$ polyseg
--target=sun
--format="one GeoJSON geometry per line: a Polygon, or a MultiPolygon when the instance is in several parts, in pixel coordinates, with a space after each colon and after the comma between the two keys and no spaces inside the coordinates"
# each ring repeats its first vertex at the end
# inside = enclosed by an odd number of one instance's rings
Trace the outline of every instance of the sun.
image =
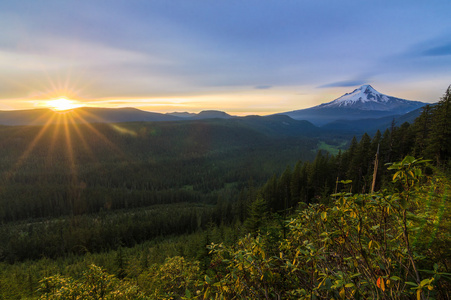
{"type": "Polygon", "coordinates": [[[73,109],[82,106],[79,102],[65,98],[66,97],[60,97],[60,98],[47,101],[46,102],[46,106],[47,106],[56,111],[61,111],[73,109]]]}

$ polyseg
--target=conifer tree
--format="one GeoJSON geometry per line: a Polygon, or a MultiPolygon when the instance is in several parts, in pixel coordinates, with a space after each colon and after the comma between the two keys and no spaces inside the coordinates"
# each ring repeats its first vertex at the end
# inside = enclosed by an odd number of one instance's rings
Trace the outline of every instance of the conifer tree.
{"type": "Polygon", "coordinates": [[[429,156],[425,153],[430,135],[432,120],[432,114],[433,110],[431,105],[427,105],[422,108],[422,111],[419,117],[415,119],[415,121],[412,126],[412,129],[415,136],[415,141],[413,151],[413,155],[417,157],[422,157],[429,156]]]}
{"type": "Polygon", "coordinates": [[[300,160],[296,165],[292,174],[291,179],[291,204],[289,205],[294,205],[300,202],[300,197],[302,181],[301,180],[301,173],[302,163],[300,160]]]}
{"type": "Polygon", "coordinates": [[[351,141],[348,149],[343,155],[343,166],[345,169],[345,173],[346,179],[350,179],[349,178],[348,176],[352,175],[350,169],[350,167],[351,161],[357,149],[358,145],[356,137],[354,136],[351,141]]]}
{"type": "Polygon", "coordinates": [[[431,127],[430,138],[428,148],[429,153],[433,154],[437,164],[440,166],[443,162],[451,157],[451,84],[441,99],[435,106],[433,110],[432,117],[433,122],[431,127]]]}
{"type": "Polygon", "coordinates": [[[414,141],[415,137],[413,131],[412,131],[408,122],[404,122],[400,127],[396,129],[393,135],[394,139],[393,153],[392,160],[400,160],[407,155],[410,154],[412,147],[413,149],[414,141]]]}
{"type": "Polygon", "coordinates": [[[120,245],[116,254],[116,258],[115,259],[117,267],[117,274],[116,274],[119,279],[123,279],[127,275],[126,268],[127,263],[126,258],[123,252],[123,250],[121,246],[120,245]]]}
{"type": "Polygon", "coordinates": [[[279,205],[278,210],[285,210],[289,208],[291,204],[291,182],[292,172],[290,167],[287,167],[280,177],[278,182],[279,200],[280,204],[279,205]]]}
{"type": "Polygon", "coordinates": [[[257,197],[255,201],[253,201],[249,207],[249,215],[244,224],[248,231],[256,235],[261,227],[265,222],[267,218],[267,204],[264,198],[259,196],[260,197],[257,197]]]}
{"type": "Polygon", "coordinates": [[[381,157],[381,161],[383,164],[391,162],[390,161],[390,154],[389,156],[391,146],[390,145],[391,134],[390,129],[387,128],[384,132],[381,140],[380,151],[381,157]]]}

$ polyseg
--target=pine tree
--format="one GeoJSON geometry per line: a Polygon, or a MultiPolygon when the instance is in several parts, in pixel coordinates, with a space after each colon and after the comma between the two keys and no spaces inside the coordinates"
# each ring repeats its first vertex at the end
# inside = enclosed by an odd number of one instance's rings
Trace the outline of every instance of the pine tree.
{"type": "Polygon", "coordinates": [[[277,211],[279,199],[278,198],[277,183],[277,179],[276,175],[273,175],[264,186],[263,191],[264,198],[266,199],[268,206],[269,209],[273,211],[277,211]]]}
{"type": "Polygon", "coordinates": [[[381,141],[380,150],[381,157],[381,161],[383,164],[388,163],[390,162],[389,158],[390,144],[390,138],[391,134],[390,129],[386,129],[383,134],[381,141]]]}
{"type": "Polygon", "coordinates": [[[296,165],[292,174],[291,181],[291,202],[290,206],[296,205],[296,204],[300,202],[300,196],[302,183],[301,178],[301,173],[302,163],[300,160],[296,165]]]}
{"type": "Polygon", "coordinates": [[[349,162],[347,171],[346,175],[346,179],[352,180],[353,192],[358,191],[362,183],[362,177],[366,174],[368,166],[370,148],[371,144],[371,140],[369,136],[365,133],[358,144],[354,139],[348,152],[349,158],[349,162]]]}
{"type": "Polygon", "coordinates": [[[249,207],[249,215],[244,224],[248,231],[256,235],[258,231],[266,221],[267,217],[267,204],[263,197],[257,197],[255,201],[253,201],[249,207]]]}
{"type": "Polygon", "coordinates": [[[127,263],[126,258],[124,254],[121,245],[116,252],[116,257],[115,259],[117,268],[117,272],[116,274],[118,278],[123,279],[127,275],[126,268],[127,263]]]}
{"type": "Polygon", "coordinates": [[[447,90],[445,94],[438,103],[434,106],[432,116],[432,120],[433,120],[431,128],[429,145],[428,146],[428,152],[434,155],[434,158],[439,166],[451,157],[451,84],[447,90]]]}
{"type": "Polygon", "coordinates": [[[278,210],[286,210],[290,207],[291,203],[291,182],[292,172],[290,167],[287,167],[279,179],[277,184],[278,188],[279,198],[280,204],[279,202],[278,210]]]}
{"type": "Polygon", "coordinates": [[[393,136],[395,141],[393,149],[393,153],[392,160],[402,160],[406,155],[410,154],[412,147],[413,149],[415,136],[414,135],[414,131],[410,127],[412,126],[408,122],[404,122],[400,127],[396,129],[393,136]]]}
{"type": "Polygon", "coordinates": [[[343,155],[343,159],[342,157],[343,163],[343,167],[345,168],[344,172],[345,172],[346,179],[350,179],[347,176],[349,175],[348,172],[351,161],[357,149],[358,145],[356,137],[354,136],[351,141],[348,149],[343,155]]]}
{"type": "Polygon", "coordinates": [[[415,119],[415,121],[412,126],[412,129],[415,136],[415,141],[413,151],[413,155],[416,157],[427,157],[426,149],[429,141],[432,121],[432,114],[433,110],[430,105],[423,106],[423,108],[421,113],[419,117],[415,119]]]}

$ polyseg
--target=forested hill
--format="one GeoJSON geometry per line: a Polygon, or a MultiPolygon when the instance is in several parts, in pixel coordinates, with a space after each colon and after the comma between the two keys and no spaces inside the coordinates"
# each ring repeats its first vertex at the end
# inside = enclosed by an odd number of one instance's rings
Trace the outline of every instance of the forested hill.
{"type": "Polygon", "coordinates": [[[57,125],[0,127],[0,164],[1,168],[0,211],[0,220],[5,221],[72,214],[94,213],[107,206],[113,208],[137,207],[160,203],[196,201],[203,197],[206,202],[215,201],[217,196],[211,193],[229,186],[240,186],[251,178],[258,184],[275,172],[280,172],[286,166],[299,159],[308,160],[313,158],[322,131],[307,122],[294,120],[283,116],[273,117],[253,117],[225,120],[216,119],[195,121],[118,123],[114,124],[97,123],[91,124],[61,124],[57,125]]]}

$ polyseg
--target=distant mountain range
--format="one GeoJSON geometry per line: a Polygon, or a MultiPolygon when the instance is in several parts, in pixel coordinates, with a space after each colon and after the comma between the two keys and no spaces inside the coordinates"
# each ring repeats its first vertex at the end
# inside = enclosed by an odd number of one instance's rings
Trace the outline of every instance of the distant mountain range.
{"type": "Polygon", "coordinates": [[[102,108],[82,107],[66,111],[54,111],[50,109],[17,110],[13,111],[0,111],[0,125],[16,126],[19,125],[43,125],[48,123],[52,124],[56,124],[68,121],[76,123],[107,123],[130,122],[152,122],[171,121],[194,120],[217,118],[224,119],[234,118],[234,117],[222,111],[203,111],[197,114],[183,113],[172,113],[164,114],[144,111],[134,108],[102,108]]]}
{"type": "Polygon", "coordinates": [[[177,117],[185,119],[208,119],[212,118],[227,119],[234,118],[234,116],[232,116],[224,112],[215,110],[206,110],[202,111],[197,114],[196,113],[180,112],[167,113],[166,115],[174,116],[177,117]]]}
{"type": "Polygon", "coordinates": [[[370,85],[364,85],[350,93],[348,93],[330,102],[326,103],[310,108],[281,113],[297,120],[307,120],[318,126],[322,126],[332,122],[338,121],[343,122],[353,120],[364,120],[377,119],[387,117],[398,117],[405,114],[427,105],[427,103],[402,99],[382,94],[377,91],[370,85]]]}
{"type": "Polygon", "coordinates": [[[221,111],[213,110],[206,110],[199,113],[177,112],[163,114],[144,111],[133,108],[97,108],[83,107],[71,110],[59,112],[48,109],[42,109],[11,111],[0,111],[0,125],[14,126],[19,125],[34,125],[55,124],[68,121],[78,123],[107,123],[130,122],[150,122],[200,120],[212,119],[231,120],[237,120],[236,122],[247,122],[253,126],[265,128],[270,132],[280,134],[282,129],[287,131],[286,135],[290,136],[297,135],[296,130],[313,133],[318,131],[314,129],[320,127],[324,130],[353,132],[360,133],[365,131],[372,132],[378,129],[384,130],[389,127],[394,118],[397,123],[412,122],[420,114],[421,108],[428,103],[407,100],[381,94],[369,85],[364,85],[340,97],[333,101],[309,108],[280,113],[270,116],[263,117],[255,116],[239,117],[233,116],[221,111]]]}

